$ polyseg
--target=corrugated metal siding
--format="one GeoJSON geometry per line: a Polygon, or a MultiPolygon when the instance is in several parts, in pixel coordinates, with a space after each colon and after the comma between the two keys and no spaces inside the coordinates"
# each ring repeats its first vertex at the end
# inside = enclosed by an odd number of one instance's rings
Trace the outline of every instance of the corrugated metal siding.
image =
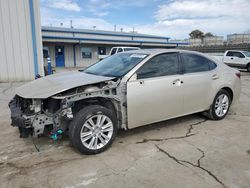
{"type": "MultiPolygon", "coordinates": [[[[55,46],[51,44],[44,43],[43,46],[44,47],[48,47],[50,59],[51,59],[51,66],[54,67],[55,67],[55,46]]],[[[47,66],[47,57],[46,59],[45,57],[44,62],[46,62],[45,66],[46,64],[47,66]]]]}
{"type": "MultiPolygon", "coordinates": [[[[21,81],[34,79],[34,73],[33,50],[32,41],[31,26],[29,4],[29,0],[0,0],[0,82],[17,81],[21,81]]],[[[39,9],[39,0],[34,0],[35,16],[36,26],[37,48],[38,61],[40,68],[40,74],[43,74],[43,69],[41,45],[41,34],[39,9]]]]}
{"type": "Polygon", "coordinates": [[[103,45],[83,44],[70,44],[66,43],[62,44],[63,43],[58,44],[45,42],[43,45],[44,47],[48,47],[51,60],[51,63],[52,67],[56,67],[55,58],[55,46],[60,45],[60,46],[64,46],[64,50],[65,54],[64,53],[65,63],[65,67],[70,67],[68,68],[74,67],[86,67],[91,65],[99,61],[98,48],[99,47],[105,47],[106,49],[106,55],[108,55],[110,51],[113,46],[109,45],[103,45]],[[81,49],[82,47],[91,48],[92,50],[92,58],[82,58],[81,49]],[[74,64],[74,53],[73,46],[76,45],[76,49],[75,54],[76,52],[76,66],[74,64]]]}
{"type": "Polygon", "coordinates": [[[74,67],[74,56],[73,49],[73,45],[64,45],[64,49],[65,55],[64,53],[65,59],[65,67],[74,67]]]}
{"type": "Polygon", "coordinates": [[[40,75],[44,75],[44,66],[43,62],[42,45],[42,36],[41,25],[40,8],[40,0],[31,0],[33,1],[35,21],[36,37],[37,51],[38,67],[38,72],[40,75]]]}

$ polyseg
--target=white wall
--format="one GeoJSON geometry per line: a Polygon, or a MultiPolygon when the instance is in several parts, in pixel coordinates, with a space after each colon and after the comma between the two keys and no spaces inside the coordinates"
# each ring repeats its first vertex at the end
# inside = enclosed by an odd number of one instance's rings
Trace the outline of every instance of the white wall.
{"type": "MultiPolygon", "coordinates": [[[[32,30],[30,12],[29,0],[0,0],[0,82],[19,81],[31,80],[35,78],[34,63],[34,47],[32,41],[32,30]]],[[[35,57],[37,58],[38,66],[38,73],[43,75],[42,47],[41,36],[40,15],[39,4],[39,0],[33,0],[35,24],[36,37],[36,41],[37,51],[35,57]]]]}

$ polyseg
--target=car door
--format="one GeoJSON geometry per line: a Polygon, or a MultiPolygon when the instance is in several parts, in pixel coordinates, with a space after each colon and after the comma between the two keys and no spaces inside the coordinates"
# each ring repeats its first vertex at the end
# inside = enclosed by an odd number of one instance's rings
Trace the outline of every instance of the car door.
{"type": "Polygon", "coordinates": [[[224,57],[223,61],[225,61],[223,62],[229,65],[232,65],[234,60],[234,55],[233,51],[228,51],[224,57]]]}
{"type": "Polygon", "coordinates": [[[238,67],[245,67],[246,63],[245,62],[245,55],[244,55],[240,52],[234,52],[234,64],[238,67]]]}
{"type": "Polygon", "coordinates": [[[183,114],[189,114],[202,111],[208,109],[211,104],[211,100],[209,100],[212,92],[214,92],[212,83],[218,81],[219,77],[215,69],[216,68],[216,64],[210,60],[203,56],[195,54],[189,53],[181,53],[181,57],[183,70],[183,74],[181,78],[183,82],[182,88],[183,90],[183,114]]]}
{"type": "Polygon", "coordinates": [[[166,53],[155,56],[148,61],[141,67],[136,72],[127,83],[127,99],[128,121],[128,127],[131,128],[163,120],[170,119],[168,118],[179,116],[182,112],[183,99],[180,76],[179,56],[178,53],[166,53]]]}

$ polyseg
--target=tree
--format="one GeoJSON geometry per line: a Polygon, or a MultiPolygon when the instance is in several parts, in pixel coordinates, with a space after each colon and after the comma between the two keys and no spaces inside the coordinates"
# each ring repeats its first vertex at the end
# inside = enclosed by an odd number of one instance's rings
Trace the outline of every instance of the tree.
{"type": "Polygon", "coordinates": [[[204,37],[204,33],[201,31],[197,29],[195,30],[194,30],[189,34],[190,38],[194,39],[199,38],[200,38],[200,39],[204,37]]]}
{"type": "Polygon", "coordinates": [[[210,32],[209,32],[205,34],[204,37],[213,37],[214,35],[210,32]]]}

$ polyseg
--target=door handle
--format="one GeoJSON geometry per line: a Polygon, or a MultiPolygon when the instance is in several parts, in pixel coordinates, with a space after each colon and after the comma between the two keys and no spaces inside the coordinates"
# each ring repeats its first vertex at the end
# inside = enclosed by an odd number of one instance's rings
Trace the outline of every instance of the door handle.
{"type": "Polygon", "coordinates": [[[216,74],[215,73],[212,77],[213,80],[219,79],[219,76],[216,74]]]}
{"type": "Polygon", "coordinates": [[[140,80],[139,82],[140,84],[144,84],[144,80],[140,80]]]}
{"type": "Polygon", "coordinates": [[[230,59],[235,59],[231,57],[230,59]]]}
{"type": "Polygon", "coordinates": [[[183,84],[183,81],[179,80],[181,79],[177,79],[173,81],[172,84],[174,85],[178,85],[183,84]]]}

